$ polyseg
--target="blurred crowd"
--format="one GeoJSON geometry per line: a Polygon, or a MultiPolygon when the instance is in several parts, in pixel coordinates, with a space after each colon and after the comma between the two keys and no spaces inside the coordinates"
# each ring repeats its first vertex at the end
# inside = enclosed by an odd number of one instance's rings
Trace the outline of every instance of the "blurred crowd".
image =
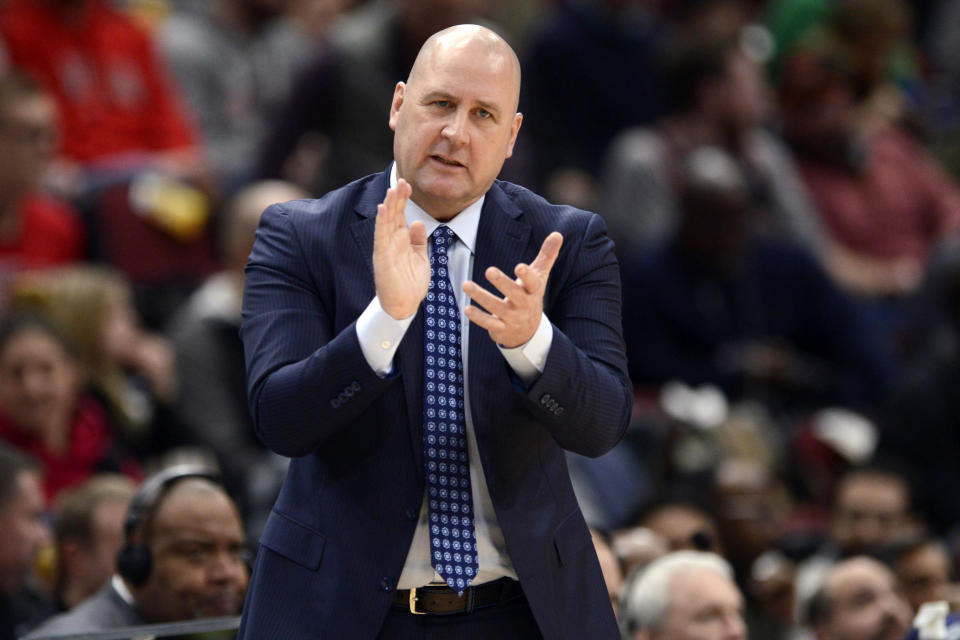
{"type": "Polygon", "coordinates": [[[946,602],[919,615],[948,624],[960,600],[960,54],[960,2],[950,0],[8,0],[0,4],[0,640],[87,602],[111,582],[118,549],[145,537],[160,567],[125,595],[154,622],[238,612],[252,551],[286,470],[286,461],[259,444],[248,415],[239,327],[244,269],[260,214],[271,203],[313,196],[389,166],[393,155],[387,105],[427,35],[452,24],[481,21],[503,34],[521,56],[524,125],[503,177],[559,201],[600,213],[614,239],[622,271],[625,339],[636,399],[630,428],[622,444],[597,460],[570,455],[569,466],[626,638],[904,639],[924,602],[946,602]],[[146,477],[184,461],[217,470],[216,484],[195,479],[168,489],[145,525],[124,527],[127,504],[146,477]],[[209,547],[185,551],[160,534],[209,517],[209,547]],[[684,618],[725,631],[705,636],[683,635],[684,618]],[[183,593],[190,606],[164,605],[162,593],[183,593]],[[711,602],[709,615],[689,607],[711,602]]]}

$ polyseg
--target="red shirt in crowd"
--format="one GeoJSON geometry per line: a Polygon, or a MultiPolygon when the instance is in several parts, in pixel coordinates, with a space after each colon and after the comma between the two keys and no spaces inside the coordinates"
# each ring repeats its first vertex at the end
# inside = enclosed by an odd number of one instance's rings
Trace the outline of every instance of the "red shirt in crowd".
{"type": "Polygon", "coordinates": [[[86,164],[115,154],[188,148],[194,144],[194,135],[157,57],[148,34],[130,19],[101,0],[87,0],[68,10],[49,0],[10,0],[0,12],[0,32],[12,65],[33,75],[56,97],[60,111],[62,142],[61,155],[86,164]]]}
{"type": "Polygon", "coordinates": [[[809,162],[800,162],[801,171],[829,232],[841,244],[864,255],[881,259],[911,258],[923,262],[934,241],[960,228],[960,192],[953,181],[919,145],[902,133],[893,129],[886,129],[874,135],[868,143],[866,160],[861,172],[855,173],[832,166],[809,162]]]}
{"type": "Polygon", "coordinates": [[[0,270],[14,272],[26,269],[36,269],[82,261],[86,255],[86,242],[84,230],[78,214],[70,207],[61,201],[39,194],[31,194],[24,199],[20,207],[20,228],[17,237],[0,241],[0,270]]]}
{"type": "Polygon", "coordinates": [[[55,452],[48,449],[42,440],[15,427],[4,414],[0,411],[0,439],[12,445],[40,462],[44,468],[45,492],[49,504],[62,490],[78,486],[97,472],[122,472],[137,480],[141,479],[139,467],[133,459],[118,459],[112,430],[106,412],[96,400],[88,396],[80,396],[71,426],[68,446],[64,452],[55,452]]]}

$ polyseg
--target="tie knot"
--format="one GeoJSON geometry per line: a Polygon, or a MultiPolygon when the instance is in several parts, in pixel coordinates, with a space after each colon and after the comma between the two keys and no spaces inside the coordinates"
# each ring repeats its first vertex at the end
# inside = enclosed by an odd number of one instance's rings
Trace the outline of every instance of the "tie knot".
{"type": "Polygon", "coordinates": [[[445,225],[440,225],[432,233],[434,252],[445,255],[448,249],[452,243],[455,235],[451,228],[445,225]]]}

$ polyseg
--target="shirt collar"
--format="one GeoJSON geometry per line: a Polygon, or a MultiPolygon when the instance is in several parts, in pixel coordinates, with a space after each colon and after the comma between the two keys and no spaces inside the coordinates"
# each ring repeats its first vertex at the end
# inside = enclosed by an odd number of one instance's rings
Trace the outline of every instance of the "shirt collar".
{"type": "Polygon", "coordinates": [[[125,603],[131,606],[135,606],[135,602],[133,597],[123,579],[119,575],[114,574],[111,579],[111,585],[118,595],[123,599],[125,603]]]}
{"type": "MultiPolygon", "coordinates": [[[[438,221],[425,211],[411,199],[408,199],[405,210],[405,216],[408,226],[413,222],[418,220],[424,223],[428,238],[440,224],[445,224],[450,227],[460,241],[468,248],[471,253],[475,253],[475,247],[480,215],[485,198],[485,193],[478,200],[467,207],[450,220],[443,223],[438,221]]],[[[391,164],[390,179],[390,188],[396,187],[397,182],[397,174],[396,163],[391,164]]]]}

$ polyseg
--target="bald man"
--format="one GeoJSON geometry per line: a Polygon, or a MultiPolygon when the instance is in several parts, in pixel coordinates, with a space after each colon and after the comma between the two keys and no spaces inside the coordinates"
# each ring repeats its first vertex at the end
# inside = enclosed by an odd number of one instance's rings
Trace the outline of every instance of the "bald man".
{"type": "Polygon", "coordinates": [[[294,458],[263,535],[240,630],[240,638],[618,638],[618,632],[591,538],[571,488],[563,451],[598,457],[616,445],[627,426],[631,397],[621,330],[618,266],[602,220],[594,214],[551,204],[521,187],[495,180],[514,145],[523,117],[517,110],[521,72],[514,52],[499,36],[481,26],[461,25],[436,33],[423,45],[406,82],[397,82],[387,123],[394,132],[394,163],[381,174],[366,177],[315,200],[275,205],[264,211],[247,269],[242,326],[251,410],[259,437],[276,452],[294,458]]]}

